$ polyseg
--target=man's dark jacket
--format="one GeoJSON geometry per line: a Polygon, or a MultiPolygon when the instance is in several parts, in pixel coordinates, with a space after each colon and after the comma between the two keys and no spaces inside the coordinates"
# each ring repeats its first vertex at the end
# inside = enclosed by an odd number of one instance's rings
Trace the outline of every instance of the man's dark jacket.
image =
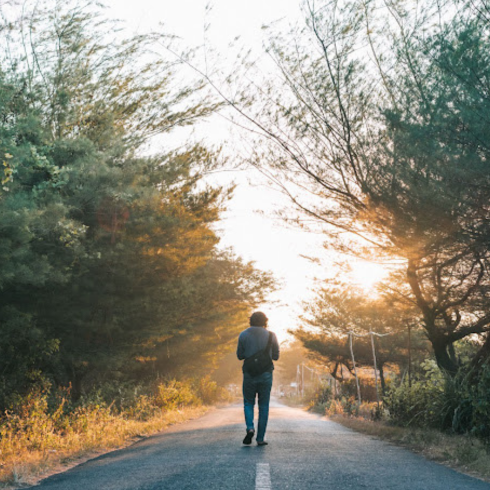
{"type": "MultiPolygon", "coordinates": [[[[269,331],[263,327],[252,326],[240,333],[237,348],[237,356],[239,360],[243,360],[252,356],[261,350],[266,348],[269,336],[269,331]]],[[[272,340],[270,353],[272,360],[278,360],[280,352],[278,341],[276,335],[272,331],[272,340]]]]}

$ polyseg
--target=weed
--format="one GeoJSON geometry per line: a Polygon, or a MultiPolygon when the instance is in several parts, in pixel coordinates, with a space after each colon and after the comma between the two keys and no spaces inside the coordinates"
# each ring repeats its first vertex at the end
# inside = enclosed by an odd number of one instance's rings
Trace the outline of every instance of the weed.
{"type": "Polygon", "coordinates": [[[139,394],[134,390],[134,396],[130,397],[125,389],[125,400],[108,404],[97,394],[87,397],[80,405],[72,405],[66,396],[54,395],[46,390],[35,390],[22,399],[18,399],[0,420],[0,487],[32,483],[48,470],[65,462],[87,455],[120,447],[133,438],[157,432],[170,424],[186,420],[204,412],[203,402],[210,403],[224,399],[229,395],[207,378],[202,380],[190,381],[169,380],[156,386],[153,393],[139,394]]]}

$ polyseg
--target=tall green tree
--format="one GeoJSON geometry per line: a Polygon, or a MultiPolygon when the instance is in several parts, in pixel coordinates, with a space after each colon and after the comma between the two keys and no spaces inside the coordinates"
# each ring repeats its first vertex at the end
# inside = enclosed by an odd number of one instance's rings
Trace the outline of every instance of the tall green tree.
{"type": "Polygon", "coordinates": [[[278,69],[278,80],[252,96],[261,102],[259,113],[250,113],[237,102],[235,106],[262,132],[267,150],[257,154],[256,165],[273,175],[274,180],[290,198],[298,213],[296,219],[303,223],[311,220],[323,227],[327,242],[342,252],[347,251],[368,258],[374,254],[380,259],[397,257],[404,263],[405,279],[399,288],[399,297],[416,305],[440,367],[451,373],[458,371],[458,362],[452,353],[454,342],[475,334],[486,342],[477,358],[488,356],[487,334],[490,330],[487,232],[489,187],[487,117],[488,43],[487,22],[470,8],[461,10],[427,0],[411,11],[402,3],[387,3],[382,9],[377,2],[305,2],[305,27],[271,37],[269,52],[278,69]]]}
{"type": "Polygon", "coordinates": [[[2,405],[15,388],[18,392],[43,379],[63,385],[71,384],[74,399],[103,381],[180,373],[193,374],[202,369],[211,370],[217,352],[231,348],[230,338],[250,308],[262,300],[273,285],[270,276],[217,247],[219,239],[213,227],[231,194],[231,189],[209,186],[202,178],[220,164],[220,153],[194,143],[149,156],[148,147],[157,135],[164,143],[174,128],[185,126],[214,112],[219,105],[207,97],[200,80],[183,83],[177,67],[154,51],[162,38],[151,35],[118,40],[106,33],[115,26],[103,18],[92,1],[84,4],[55,2],[38,8],[0,33],[9,49],[1,64],[2,84],[0,154],[4,155],[3,186],[0,197],[0,255],[0,287],[1,349],[0,371],[4,384],[2,405]],[[15,385],[6,381],[13,372],[19,375],[15,385]],[[169,352],[180,352],[167,362],[169,352]]]}

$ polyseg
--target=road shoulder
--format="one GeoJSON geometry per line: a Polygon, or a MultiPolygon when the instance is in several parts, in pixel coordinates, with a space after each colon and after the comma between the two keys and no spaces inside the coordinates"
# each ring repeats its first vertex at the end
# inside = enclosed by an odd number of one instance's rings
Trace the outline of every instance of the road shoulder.
{"type": "Polygon", "coordinates": [[[378,438],[408,449],[421,455],[430,460],[446,466],[464,474],[490,483],[490,454],[484,444],[478,439],[467,436],[445,434],[439,431],[428,429],[417,429],[397,427],[381,422],[372,421],[360,418],[335,415],[327,419],[361,433],[378,438]]]}

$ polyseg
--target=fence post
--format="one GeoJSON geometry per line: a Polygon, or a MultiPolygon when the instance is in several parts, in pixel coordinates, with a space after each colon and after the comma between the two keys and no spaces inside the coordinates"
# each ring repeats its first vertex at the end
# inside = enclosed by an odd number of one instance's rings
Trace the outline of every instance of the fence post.
{"type": "Polygon", "coordinates": [[[370,332],[372,348],[373,358],[374,367],[375,381],[376,391],[377,403],[378,411],[379,413],[380,407],[379,391],[378,386],[378,379],[377,362],[375,348],[374,340],[374,336],[373,332],[370,332]]]}
{"type": "Polygon", "coordinates": [[[408,374],[409,386],[411,389],[411,366],[412,362],[411,361],[411,325],[412,324],[408,323],[408,374]]]}
{"type": "Polygon", "coordinates": [[[353,365],[354,373],[356,381],[358,400],[359,406],[361,403],[361,393],[360,388],[355,361],[353,349],[353,339],[352,341],[353,333],[349,331],[349,338],[350,348],[353,365]]]}
{"type": "Polygon", "coordinates": [[[301,397],[304,398],[304,365],[302,362],[301,367],[301,397]]]}

